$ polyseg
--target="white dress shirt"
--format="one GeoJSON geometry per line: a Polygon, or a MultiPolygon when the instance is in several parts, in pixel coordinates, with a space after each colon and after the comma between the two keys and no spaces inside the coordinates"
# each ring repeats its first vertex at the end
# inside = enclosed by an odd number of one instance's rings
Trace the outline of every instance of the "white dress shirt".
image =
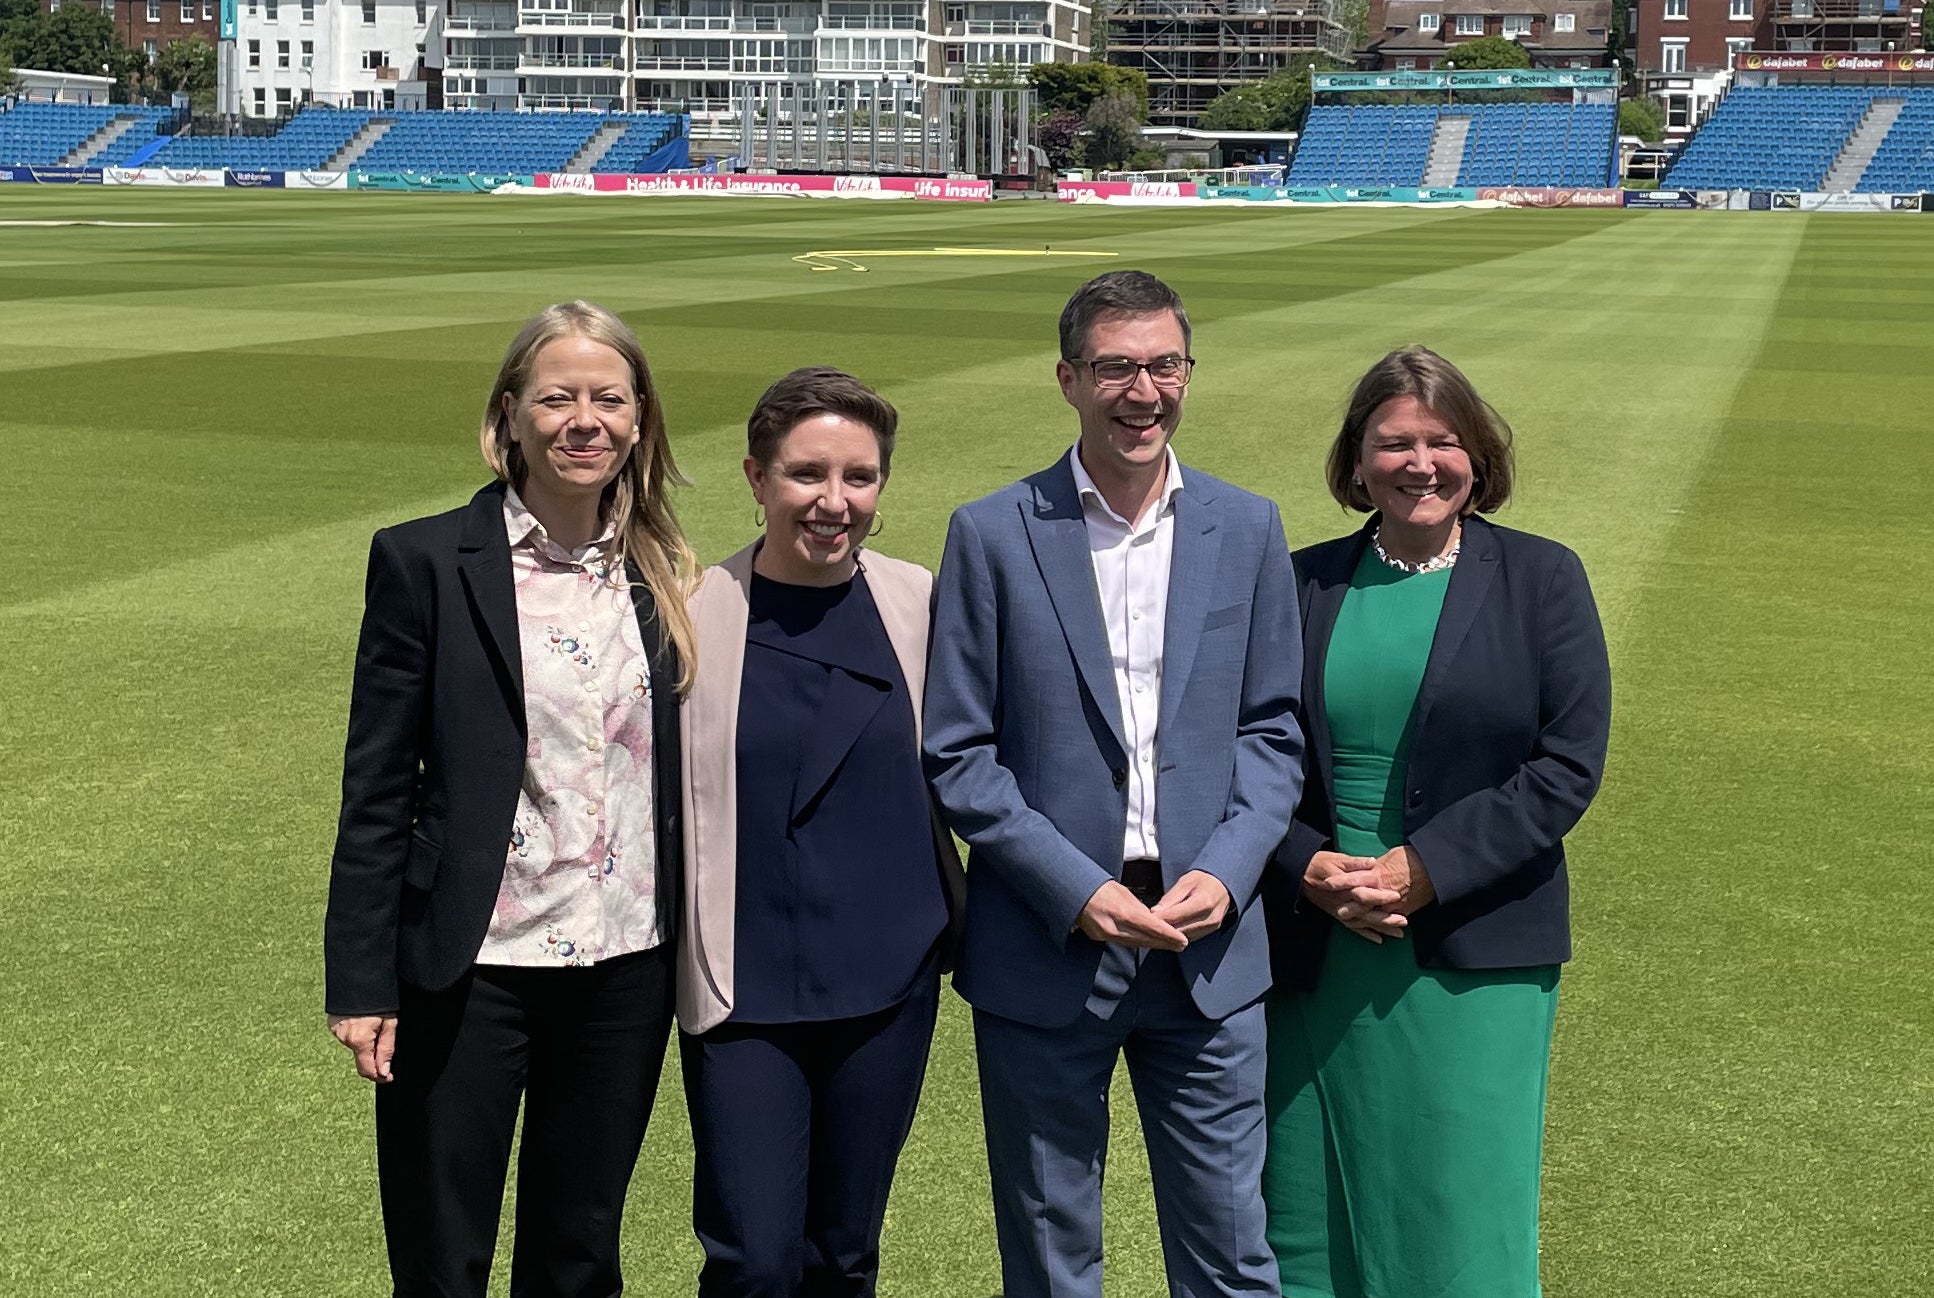
{"type": "Polygon", "coordinates": [[[1070,452],[1070,463],[1081,503],[1100,603],[1104,615],[1127,750],[1127,818],[1122,859],[1159,859],[1156,818],[1157,720],[1159,714],[1166,614],[1173,548],[1175,497],[1184,487],[1179,462],[1171,449],[1166,452],[1166,478],[1160,497],[1132,524],[1109,506],[1083,465],[1078,447],[1070,452]]]}

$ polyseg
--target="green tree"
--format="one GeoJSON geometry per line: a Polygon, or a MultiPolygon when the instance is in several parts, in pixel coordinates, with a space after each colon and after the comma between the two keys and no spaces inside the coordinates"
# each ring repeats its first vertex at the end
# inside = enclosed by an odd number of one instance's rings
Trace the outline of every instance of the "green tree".
{"type": "Polygon", "coordinates": [[[1495,36],[1487,36],[1452,46],[1447,52],[1448,61],[1455,63],[1457,70],[1509,69],[1527,68],[1531,66],[1530,56],[1518,42],[1495,36]]]}
{"type": "Polygon", "coordinates": [[[1287,131],[1299,129],[1310,105],[1310,81],[1307,72],[1280,72],[1264,80],[1244,84],[1220,95],[1205,108],[1200,121],[1202,128],[1213,130],[1287,131]]]}
{"type": "Polygon", "coordinates": [[[181,92],[189,94],[192,110],[202,113],[214,113],[217,87],[217,51],[197,34],[186,38],[173,40],[158,51],[151,68],[153,87],[166,95],[181,92]]]}
{"type": "Polygon", "coordinates": [[[1086,153],[1088,163],[1098,168],[1119,168],[1141,145],[1141,129],[1145,110],[1128,91],[1115,90],[1095,98],[1090,104],[1085,118],[1088,134],[1086,153]]]}
{"type": "Polygon", "coordinates": [[[4,48],[0,48],[0,95],[13,94],[18,90],[18,80],[13,67],[4,48]]]}
{"type": "Polygon", "coordinates": [[[1079,136],[1084,124],[1080,114],[1066,109],[1055,109],[1040,115],[1036,122],[1036,141],[1047,156],[1049,166],[1058,171],[1080,165],[1081,145],[1079,136]]]}
{"type": "Polygon", "coordinates": [[[1618,132],[1622,135],[1631,135],[1647,142],[1657,142],[1663,138],[1666,124],[1664,109],[1657,100],[1649,97],[1636,97],[1623,100],[1618,105],[1618,132]]]}
{"type": "Polygon", "coordinates": [[[1037,63],[1028,68],[1027,81],[1035,89],[1039,108],[1044,112],[1063,108],[1085,115],[1096,100],[1111,93],[1126,93],[1135,100],[1139,124],[1146,121],[1149,95],[1147,77],[1144,72],[1100,62],[1077,63],[1037,63]]]}
{"type": "Polygon", "coordinates": [[[111,19],[94,6],[73,2],[52,13],[36,13],[26,18],[11,17],[4,21],[4,50],[15,66],[71,74],[112,76],[121,84],[116,88],[124,95],[140,59],[118,40],[111,19]]]}

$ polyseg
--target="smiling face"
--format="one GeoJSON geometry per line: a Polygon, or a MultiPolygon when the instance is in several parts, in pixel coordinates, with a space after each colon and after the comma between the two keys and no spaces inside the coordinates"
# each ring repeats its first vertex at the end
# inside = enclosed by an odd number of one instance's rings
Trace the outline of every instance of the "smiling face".
{"type": "Polygon", "coordinates": [[[1099,485],[1137,481],[1163,470],[1167,448],[1181,419],[1186,386],[1159,387],[1143,369],[1125,389],[1097,388],[1091,366],[1095,361],[1115,359],[1146,363],[1165,357],[1185,358],[1189,349],[1180,323],[1171,311],[1139,315],[1116,315],[1099,318],[1089,329],[1079,365],[1064,359],[1057,364],[1057,376],[1064,398],[1079,414],[1082,464],[1099,485]]]}
{"type": "Polygon", "coordinates": [[[744,467],[755,498],[767,513],[766,538],[754,568],[766,577],[797,585],[833,585],[852,577],[858,548],[873,524],[885,479],[878,438],[871,427],[845,416],[827,413],[800,421],[779,441],[769,464],[748,455],[744,467]]]}
{"type": "Polygon", "coordinates": [[[509,439],[519,448],[527,471],[519,493],[535,509],[546,503],[562,504],[589,495],[595,499],[618,474],[639,438],[639,412],[631,367],[618,350],[580,336],[566,336],[545,344],[533,357],[529,380],[520,394],[506,393],[502,399],[509,439]]]}
{"type": "Polygon", "coordinates": [[[1474,484],[1470,456],[1451,427],[1413,396],[1397,396],[1378,406],[1365,424],[1356,467],[1372,507],[1381,513],[1388,527],[1418,533],[1435,533],[1450,528],[1464,512],[1474,484]]]}

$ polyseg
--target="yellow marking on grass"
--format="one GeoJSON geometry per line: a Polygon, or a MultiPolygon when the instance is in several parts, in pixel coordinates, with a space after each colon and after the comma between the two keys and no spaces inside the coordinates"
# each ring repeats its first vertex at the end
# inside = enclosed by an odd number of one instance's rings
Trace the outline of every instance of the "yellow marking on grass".
{"type": "Polygon", "coordinates": [[[791,258],[796,262],[806,265],[813,271],[836,271],[842,267],[857,272],[865,272],[869,269],[857,259],[940,257],[1083,258],[1112,258],[1120,255],[1115,252],[1056,250],[1046,247],[1040,250],[1024,249],[935,247],[927,249],[847,250],[823,250],[804,253],[791,258]]]}

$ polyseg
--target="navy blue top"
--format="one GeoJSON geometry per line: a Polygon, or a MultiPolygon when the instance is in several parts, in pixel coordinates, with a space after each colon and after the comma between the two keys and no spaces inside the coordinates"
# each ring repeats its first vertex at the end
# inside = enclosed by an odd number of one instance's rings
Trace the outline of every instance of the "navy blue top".
{"type": "Polygon", "coordinates": [[[791,585],[753,574],[737,730],[737,863],[735,997],[731,1021],[753,1023],[812,1021],[860,1016],[898,1003],[934,963],[948,913],[935,853],[930,805],[921,767],[909,692],[863,574],[829,588],[791,585]]]}

